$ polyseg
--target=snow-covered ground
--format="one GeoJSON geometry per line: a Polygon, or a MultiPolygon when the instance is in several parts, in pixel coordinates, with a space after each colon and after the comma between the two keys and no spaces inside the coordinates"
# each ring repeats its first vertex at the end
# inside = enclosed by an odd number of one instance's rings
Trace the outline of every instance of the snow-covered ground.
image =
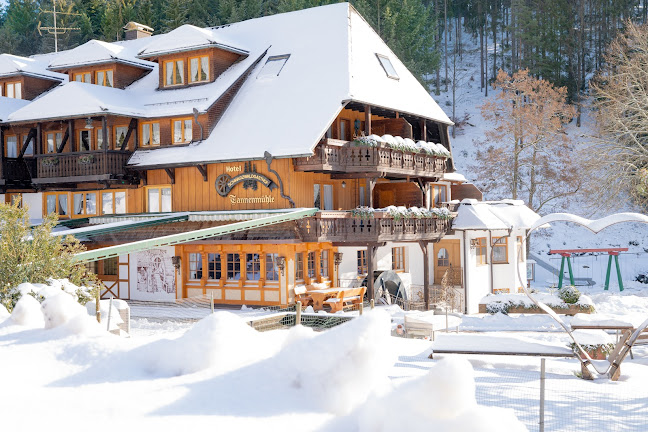
{"type": "MultiPolygon", "coordinates": [[[[50,293],[42,304],[26,294],[12,316],[0,309],[0,403],[3,429],[15,431],[53,430],[136,430],[181,430],[209,425],[219,430],[266,431],[304,430],[309,431],[503,431],[538,430],[540,358],[534,357],[440,355],[428,358],[433,346],[457,346],[459,338],[474,345],[477,336],[491,346],[524,350],[524,346],[552,346],[565,352],[568,341],[546,315],[450,316],[450,333],[438,332],[435,341],[391,337],[391,330],[403,320],[404,312],[394,306],[378,308],[333,329],[317,332],[302,326],[260,333],[245,324],[256,313],[249,309],[234,312],[218,311],[195,323],[141,319],[132,320],[130,339],[109,334],[66,293],[50,293]]],[[[576,377],[580,364],[573,358],[547,360],[545,430],[558,431],[606,430],[648,431],[648,390],[644,387],[648,376],[648,349],[643,346],[633,349],[635,358],[624,361],[621,380],[613,383],[602,377],[590,383],[576,377]]],[[[634,320],[648,316],[648,292],[633,287],[621,293],[594,289],[587,293],[607,319],[634,320]]],[[[436,328],[444,329],[445,316],[432,316],[436,328]]]]}

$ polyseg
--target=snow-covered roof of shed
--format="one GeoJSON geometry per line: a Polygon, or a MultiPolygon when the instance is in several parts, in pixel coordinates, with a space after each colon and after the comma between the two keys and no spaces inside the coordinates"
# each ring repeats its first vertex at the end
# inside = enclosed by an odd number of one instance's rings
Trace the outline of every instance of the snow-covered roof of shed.
{"type": "Polygon", "coordinates": [[[27,105],[30,101],[27,100],[3,97],[0,96],[0,122],[6,121],[6,120],[10,114],[27,105]]]}
{"type": "Polygon", "coordinates": [[[115,62],[119,62],[147,69],[152,69],[155,65],[155,63],[139,59],[134,57],[135,52],[131,52],[127,45],[121,45],[95,40],[90,40],[84,44],[70,50],[62,52],[61,54],[53,58],[48,65],[49,69],[62,69],[80,66],[92,65],[115,62]]]}
{"type": "Polygon", "coordinates": [[[472,199],[464,199],[461,203],[457,211],[457,216],[453,221],[452,228],[456,230],[507,230],[512,228],[523,229],[528,229],[541,217],[528,208],[523,201],[510,200],[506,200],[491,202],[482,202],[472,199]]]}
{"type": "Polygon", "coordinates": [[[276,157],[292,157],[312,154],[313,149],[342,108],[345,102],[354,100],[377,106],[382,106],[445,123],[452,123],[429,94],[395,56],[364,19],[347,2],[259,18],[212,29],[225,40],[236,40],[239,46],[253,47],[261,39],[272,46],[267,51],[268,57],[290,55],[278,76],[266,78],[260,76],[267,59],[262,60],[243,85],[208,138],[201,142],[183,147],[170,147],[148,150],[138,150],[129,161],[130,166],[159,166],[171,164],[187,164],[263,158],[265,150],[276,157]],[[389,78],[378,61],[376,53],[389,55],[399,74],[400,80],[389,78]],[[309,109],[293,109],[306,104],[309,109]],[[250,129],[250,119],[254,119],[254,127],[250,129]],[[244,146],[232,145],[244,142],[244,146]]]}
{"type": "Polygon", "coordinates": [[[31,58],[22,57],[9,54],[0,54],[0,77],[4,77],[18,75],[27,75],[43,79],[58,81],[63,81],[67,80],[67,75],[62,74],[50,71],[47,68],[47,63],[31,58]]]}
{"type": "Polygon", "coordinates": [[[209,28],[201,28],[187,24],[179,27],[168,33],[159,36],[138,53],[138,58],[147,58],[174,53],[206,48],[218,48],[240,54],[247,54],[248,50],[237,47],[234,42],[226,38],[219,32],[215,32],[209,28]]]}

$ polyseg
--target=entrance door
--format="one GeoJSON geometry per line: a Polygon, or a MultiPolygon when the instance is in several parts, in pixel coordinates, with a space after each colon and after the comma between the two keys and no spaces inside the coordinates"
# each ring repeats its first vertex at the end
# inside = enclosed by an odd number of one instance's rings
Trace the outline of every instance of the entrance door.
{"type": "Polygon", "coordinates": [[[324,203],[323,210],[333,210],[333,189],[332,185],[326,184],[323,185],[324,193],[324,203]]]}
{"type": "Polygon", "coordinates": [[[459,279],[452,284],[460,284],[461,276],[460,244],[460,240],[442,240],[434,244],[433,252],[434,251],[433,259],[434,265],[434,283],[440,285],[443,277],[445,273],[451,266],[459,271],[459,279]]]}

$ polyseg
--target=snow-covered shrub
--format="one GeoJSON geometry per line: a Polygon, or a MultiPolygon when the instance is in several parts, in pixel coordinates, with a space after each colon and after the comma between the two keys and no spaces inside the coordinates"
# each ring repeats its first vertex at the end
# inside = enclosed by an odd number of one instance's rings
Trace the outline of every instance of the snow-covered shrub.
{"type": "Polygon", "coordinates": [[[445,208],[434,208],[430,210],[423,208],[412,207],[408,208],[401,206],[389,206],[379,210],[389,213],[390,216],[397,220],[412,218],[437,218],[446,220],[447,219],[452,219],[453,216],[449,210],[445,208]]]}
{"type": "Polygon", "coordinates": [[[559,298],[563,301],[568,304],[573,304],[577,303],[581,295],[580,291],[576,287],[572,286],[564,286],[558,290],[557,294],[559,298]]]}
{"type": "MultiPolygon", "coordinates": [[[[84,265],[74,261],[74,255],[86,249],[74,237],[68,236],[64,238],[50,235],[57,221],[57,217],[53,214],[45,217],[42,224],[32,227],[29,220],[28,209],[12,205],[0,204],[0,263],[0,303],[11,311],[24,293],[17,287],[24,282],[38,283],[44,283],[51,279],[69,279],[74,285],[96,287],[96,276],[87,270],[84,265]]],[[[83,303],[91,298],[81,291],[77,296],[79,302],[83,303]]]]}
{"type": "Polygon", "coordinates": [[[494,314],[501,313],[508,316],[508,312],[512,305],[509,301],[505,302],[497,301],[495,302],[490,302],[486,304],[486,312],[489,314],[494,314]]]}

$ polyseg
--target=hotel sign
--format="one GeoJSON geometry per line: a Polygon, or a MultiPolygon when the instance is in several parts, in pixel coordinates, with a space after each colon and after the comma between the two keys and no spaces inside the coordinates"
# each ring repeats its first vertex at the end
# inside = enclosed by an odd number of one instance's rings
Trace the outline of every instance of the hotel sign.
{"type": "MultiPolygon", "coordinates": [[[[215,184],[215,188],[220,196],[227,197],[230,191],[239,183],[243,182],[244,189],[248,189],[257,190],[259,183],[271,190],[275,189],[277,186],[273,181],[264,175],[256,172],[256,167],[250,162],[246,162],[245,167],[242,173],[232,178],[229,174],[223,174],[217,177],[215,184]]],[[[232,172],[241,171],[240,167],[228,167],[227,172],[232,172]]]]}

